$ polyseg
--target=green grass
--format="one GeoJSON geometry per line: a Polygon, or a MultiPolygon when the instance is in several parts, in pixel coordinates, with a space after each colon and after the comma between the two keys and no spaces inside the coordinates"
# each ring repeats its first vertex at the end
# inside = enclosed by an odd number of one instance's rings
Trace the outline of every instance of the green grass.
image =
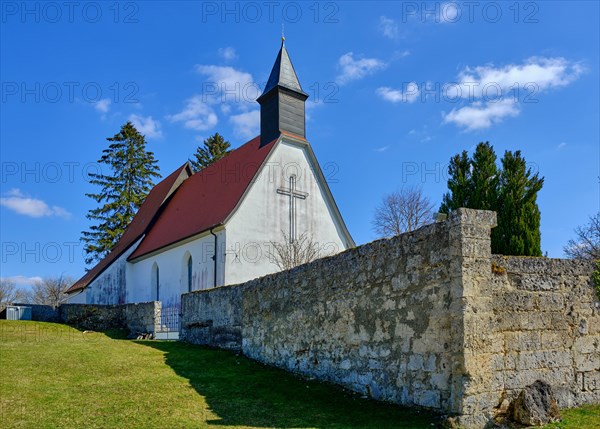
{"type": "Polygon", "coordinates": [[[576,429],[596,429],[600,428],[600,405],[589,405],[588,406],[584,406],[575,409],[561,410],[562,421],[558,423],[552,424],[545,426],[545,429],[576,429]]]}
{"type": "Polygon", "coordinates": [[[0,325],[0,427],[8,428],[239,428],[430,428],[440,419],[434,415],[363,399],[328,384],[303,380],[283,371],[263,366],[233,353],[173,342],[157,341],[127,341],[114,332],[106,334],[87,333],[59,324],[1,320],[0,325]]]}
{"type": "MultiPolygon", "coordinates": [[[[441,421],[436,415],[362,399],[356,395],[324,383],[303,380],[283,371],[263,366],[233,353],[167,341],[127,341],[121,332],[85,333],[64,325],[33,322],[17,322],[0,320],[0,428],[208,428],[361,428],[433,428],[441,421]]],[[[563,421],[546,427],[554,429],[600,429],[600,406],[589,406],[571,410],[562,410],[563,421]]]]}

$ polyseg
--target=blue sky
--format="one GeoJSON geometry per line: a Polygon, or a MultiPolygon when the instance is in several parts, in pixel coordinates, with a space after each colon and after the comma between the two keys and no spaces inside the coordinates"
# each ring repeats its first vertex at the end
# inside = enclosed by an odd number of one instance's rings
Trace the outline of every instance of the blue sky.
{"type": "Polygon", "coordinates": [[[83,2],[2,2],[0,55],[2,91],[0,126],[2,168],[0,209],[2,254],[1,275],[25,284],[36,278],[63,273],[78,277],[85,271],[79,234],[90,226],[84,215],[94,204],[84,193],[96,191],[85,174],[98,171],[97,161],[107,141],[129,119],[146,135],[149,149],[154,151],[164,176],[183,163],[204,138],[218,131],[237,147],[258,133],[258,105],[252,100],[267,78],[279,48],[282,23],[285,29],[286,45],[304,89],[309,95],[307,135],[319,159],[344,218],[357,243],[364,243],[376,238],[371,228],[372,212],[384,194],[405,186],[420,186],[437,205],[446,189],[446,165],[452,155],[489,140],[500,156],[506,150],[521,150],[533,169],[547,180],[538,198],[542,216],[542,250],[557,258],[574,229],[599,209],[599,2],[473,2],[469,3],[423,2],[230,2],[83,2]]]}

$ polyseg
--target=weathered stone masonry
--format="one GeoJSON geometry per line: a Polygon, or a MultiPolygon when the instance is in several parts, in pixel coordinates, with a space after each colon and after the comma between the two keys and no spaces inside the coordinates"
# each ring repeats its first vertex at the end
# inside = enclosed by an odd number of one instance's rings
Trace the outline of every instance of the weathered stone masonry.
{"type": "Polygon", "coordinates": [[[151,301],[152,302],[110,305],[82,304],[63,304],[55,308],[47,305],[38,305],[22,304],[32,308],[32,320],[37,321],[65,323],[79,328],[100,331],[111,329],[127,329],[133,333],[154,333],[159,329],[161,313],[161,302],[151,301]]]}
{"type": "Polygon", "coordinates": [[[284,272],[268,276],[239,285],[185,294],[182,300],[182,338],[187,341],[243,351],[245,355],[268,364],[333,382],[378,399],[408,405],[419,405],[460,416],[460,422],[467,427],[482,427],[494,414],[504,399],[509,400],[521,389],[537,379],[545,380],[557,389],[561,407],[600,401],[600,324],[599,307],[590,279],[592,264],[543,258],[504,258],[490,255],[490,232],[495,223],[495,213],[461,209],[443,221],[391,239],[378,241],[284,272]]]}
{"type": "Polygon", "coordinates": [[[600,306],[591,284],[590,275],[595,268],[592,262],[538,258],[528,258],[493,256],[492,261],[496,274],[492,274],[490,281],[479,282],[478,296],[469,309],[469,322],[464,329],[471,329],[471,341],[465,351],[471,376],[470,382],[465,394],[465,407],[475,415],[486,415],[501,402],[498,398],[513,399],[521,389],[539,379],[551,384],[561,407],[572,407],[587,403],[600,403],[600,306]]]}

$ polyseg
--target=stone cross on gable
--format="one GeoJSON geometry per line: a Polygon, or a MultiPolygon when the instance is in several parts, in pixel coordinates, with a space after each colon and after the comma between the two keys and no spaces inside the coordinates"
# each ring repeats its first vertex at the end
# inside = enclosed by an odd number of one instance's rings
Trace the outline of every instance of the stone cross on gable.
{"type": "Polygon", "coordinates": [[[282,187],[277,189],[277,194],[285,195],[289,197],[289,239],[290,243],[294,242],[296,238],[297,229],[296,228],[297,223],[296,214],[296,200],[301,199],[303,200],[307,198],[309,194],[305,192],[296,189],[296,175],[289,176],[289,187],[282,187]]]}

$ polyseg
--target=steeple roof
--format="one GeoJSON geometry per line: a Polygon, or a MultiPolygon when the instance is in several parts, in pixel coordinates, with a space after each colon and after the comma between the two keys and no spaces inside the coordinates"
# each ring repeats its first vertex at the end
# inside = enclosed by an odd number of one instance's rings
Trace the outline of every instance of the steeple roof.
{"type": "Polygon", "coordinates": [[[282,38],[282,44],[279,52],[262,95],[264,95],[277,86],[283,87],[300,93],[305,94],[302,89],[286,48],[284,40],[282,38]]]}

